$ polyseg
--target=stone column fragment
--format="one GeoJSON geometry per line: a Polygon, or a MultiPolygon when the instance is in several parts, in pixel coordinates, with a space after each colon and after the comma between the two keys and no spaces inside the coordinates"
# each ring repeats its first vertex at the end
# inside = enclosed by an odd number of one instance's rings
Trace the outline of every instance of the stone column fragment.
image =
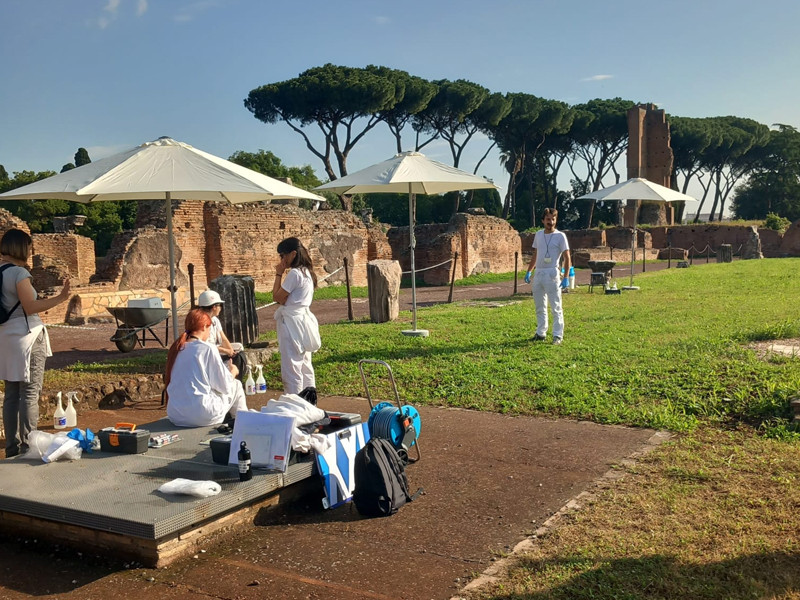
{"type": "Polygon", "coordinates": [[[225,303],[219,317],[226,335],[231,342],[238,342],[247,347],[258,338],[258,318],[255,307],[255,290],[253,277],[241,275],[223,275],[211,281],[209,286],[211,290],[217,291],[225,303]]]}
{"type": "Polygon", "coordinates": [[[369,303],[370,318],[372,322],[379,323],[396,320],[399,314],[399,293],[402,270],[398,261],[386,260],[372,260],[367,265],[367,276],[369,303]]]}

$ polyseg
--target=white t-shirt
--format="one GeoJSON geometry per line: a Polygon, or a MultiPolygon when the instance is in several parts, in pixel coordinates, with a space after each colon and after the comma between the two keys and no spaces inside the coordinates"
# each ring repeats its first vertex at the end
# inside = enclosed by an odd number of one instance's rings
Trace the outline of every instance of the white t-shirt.
{"type": "MultiPolygon", "coordinates": [[[[2,305],[9,312],[19,300],[17,289],[17,284],[23,280],[31,278],[31,274],[25,268],[14,265],[11,263],[0,263],[0,267],[7,265],[11,265],[4,269],[2,273],[2,305]]],[[[20,304],[8,318],[22,318],[25,316],[20,304]]],[[[37,293],[34,288],[34,299],[37,299],[37,293]]]]}
{"type": "Polygon", "coordinates": [[[222,342],[222,337],[223,329],[220,321],[217,316],[212,316],[211,319],[212,322],[210,330],[210,334],[207,342],[213,346],[219,346],[222,342]]]}
{"type": "Polygon", "coordinates": [[[224,364],[216,347],[200,340],[188,342],[178,354],[172,369],[170,381],[167,389],[168,395],[167,416],[174,425],[186,427],[208,426],[222,423],[231,403],[221,396],[231,396],[234,392],[235,380],[224,364]]]}
{"type": "Polygon", "coordinates": [[[298,306],[305,307],[310,307],[313,299],[314,288],[312,279],[306,268],[294,268],[288,271],[281,286],[289,295],[285,303],[286,307],[294,307],[298,306]]]}
{"type": "Polygon", "coordinates": [[[556,230],[549,234],[545,234],[544,230],[539,230],[535,234],[532,246],[536,251],[536,258],[535,269],[559,268],[559,260],[562,253],[569,250],[568,240],[566,236],[563,232],[556,230]]]}

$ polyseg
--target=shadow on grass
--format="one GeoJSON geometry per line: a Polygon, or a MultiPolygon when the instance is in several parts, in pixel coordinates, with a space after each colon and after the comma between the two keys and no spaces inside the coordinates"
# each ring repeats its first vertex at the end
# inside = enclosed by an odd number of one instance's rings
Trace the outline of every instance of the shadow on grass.
{"type": "Polygon", "coordinates": [[[704,563],[685,563],[672,556],[658,555],[612,560],[594,559],[603,565],[586,571],[587,558],[579,557],[550,560],[524,560],[516,570],[513,577],[536,581],[538,574],[560,573],[567,579],[565,583],[538,592],[501,593],[490,597],[495,600],[612,598],[641,599],[663,598],[667,599],[708,598],[745,599],[782,597],[787,594],[800,592],[800,554],[772,552],[742,556],[728,560],[704,563]]]}

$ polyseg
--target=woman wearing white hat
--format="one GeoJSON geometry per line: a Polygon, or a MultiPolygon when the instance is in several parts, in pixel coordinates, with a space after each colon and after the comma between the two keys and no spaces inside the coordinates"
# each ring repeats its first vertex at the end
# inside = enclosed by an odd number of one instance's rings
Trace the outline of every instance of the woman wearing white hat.
{"type": "Polygon", "coordinates": [[[247,365],[247,361],[244,353],[240,352],[242,348],[241,344],[234,345],[227,337],[223,330],[221,322],[219,318],[224,302],[221,298],[218,292],[209,289],[201,293],[198,299],[197,305],[211,317],[212,325],[208,341],[212,345],[217,347],[224,362],[232,359],[234,365],[238,368],[239,372],[238,378],[243,382],[246,375],[247,365]]]}
{"type": "Polygon", "coordinates": [[[224,302],[221,298],[218,292],[209,289],[201,293],[197,303],[198,307],[208,313],[211,318],[212,323],[212,327],[208,343],[217,347],[223,357],[231,357],[236,353],[224,332],[219,318],[224,302]]]}

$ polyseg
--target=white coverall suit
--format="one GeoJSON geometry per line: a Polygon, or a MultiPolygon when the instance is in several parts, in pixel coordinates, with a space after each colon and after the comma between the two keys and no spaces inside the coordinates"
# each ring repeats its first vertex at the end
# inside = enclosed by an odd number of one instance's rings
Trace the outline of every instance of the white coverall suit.
{"type": "Polygon", "coordinates": [[[536,336],[545,337],[548,327],[548,317],[547,310],[548,302],[553,313],[553,338],[563,338],[564,330],[564,319],[562,306],[561,281],[559,262],[562,253],[569,250],[569,246],[566,236],[563,232],[556,230],[552,233],[546,234],[541,230],[536,232],[532,246],[536,251],[536,264],[532,282],[532,294],[535,302],[537,322],[536,336]]]}

